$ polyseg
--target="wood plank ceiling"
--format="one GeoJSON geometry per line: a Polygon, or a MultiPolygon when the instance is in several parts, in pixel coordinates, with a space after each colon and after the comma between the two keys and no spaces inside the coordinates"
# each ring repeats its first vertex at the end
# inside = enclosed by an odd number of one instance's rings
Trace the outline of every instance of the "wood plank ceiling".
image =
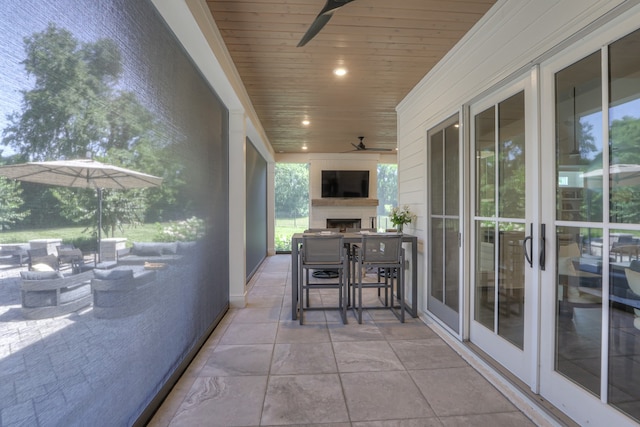
{"type": "Polygon", "coordinates": [[[303,47],[296,46],[324,5],[326,0],[207,0],[208,5],[275,153],[305,152],[326,153],[339,153],[355,150],[351,143],[358,144],[358,137],[363,135],[366,148],[396,149],[396,105],[493,5],[496,0],[354,0],[337,10],[320,33],[303,47]],[[348,73],[338,78],[332,71],[343,66],[348,73]],[[309,126],[302,125],[303,120],[309,120],[309,126]]]}

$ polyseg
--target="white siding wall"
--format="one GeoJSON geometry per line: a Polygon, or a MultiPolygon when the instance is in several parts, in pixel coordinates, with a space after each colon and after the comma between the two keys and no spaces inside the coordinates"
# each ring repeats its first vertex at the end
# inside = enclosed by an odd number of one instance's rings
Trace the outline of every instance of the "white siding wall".
{"type": "Polygon", "coordinates": [[[418,216],[418,221],[407,230],[419,236],[421,241],[418,263],[422,294],[426,285],[424,243],[427,224],[427,209],[426,190],[428,172],[426,166],[426,131],[461,110],[463,105],[513,76],[520,74],[567,43],[591,25],[596,25],[600,18],[621,5],[638,4],[637,0],[629,3],[619,0],[500,0],[488,13],[408,95],[398,106],[398,146],[399,204],[408,204],[418,216]]]}

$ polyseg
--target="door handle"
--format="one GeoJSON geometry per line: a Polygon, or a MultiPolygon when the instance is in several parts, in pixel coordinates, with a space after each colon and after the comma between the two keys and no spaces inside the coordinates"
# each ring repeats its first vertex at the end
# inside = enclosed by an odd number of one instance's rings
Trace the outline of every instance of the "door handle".
{"type": "Polygon", "coordinates": [[[546,224],[541,224],[541,245],[539,261],[540,268],[543,272],[545,270],[546,260],[546,224]]]}
{"type": "Polygon", "coordinates": [[[522,244],[523,244],[524,255],[531,268],[533,268],[533,260],[530,254],[533,250],[533,223],[531,223],[531,231],[529,236],[525,237],[522,244]],[[527,248],[527,242],[529,242],[529,247],[530,249],[527,248]]]}

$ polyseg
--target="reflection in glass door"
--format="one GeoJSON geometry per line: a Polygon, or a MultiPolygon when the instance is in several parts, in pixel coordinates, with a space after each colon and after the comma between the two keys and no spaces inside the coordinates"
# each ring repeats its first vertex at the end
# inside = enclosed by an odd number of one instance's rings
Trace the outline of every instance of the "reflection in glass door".
{"type": "Polygon", "coordinates": [[[473,308],[470,338],[475,344],[526,382],[529,378],[528,355],[523,352],[528,332],[525,323],[525,293],[526,289],[525,272],[525,238],[532,232],[527,228],[526,195],[525,96],[526,91],[522,90],[488,106],[472,108],[472,134],[475,158],[474,277],[473,286],[473,308]]]}
{"type": "Polygon", "coordinates": [[[429,293],[427,301],[428,310],[450,327],[453,331],[459,332],[460,270],[460,246],[459,160],[459,117],[455,116],[428,132],[430,180],[430,224],[429,252],[431,256],[430,264],[429,293]]]}
{"type": "Polygon", "coordinates": [[[553,84],[546,93],[553,96],[553,125],[555,142],[543,156],[548,159],[555,158],[555,183],[547,182],[555,189],[544,214],[553,223],[555,260],[548,262],[552,268],[542,275],[543,283],[554,283],[553,292],[543,291],[542,307],[554,307],[554,312],[542,310],[541,392],[550,402],[573,411],[569,415],[581,424],[606,425],[630,424],[629,416],[637,422],[640,418],[640,322],[640,252],[640,57],[634,54],[640,45],[640,29],[593,53],[556,65],[549,65],[548,78],[553,84]],[[607,404],[617,409],[605,411],[607,404]]]}

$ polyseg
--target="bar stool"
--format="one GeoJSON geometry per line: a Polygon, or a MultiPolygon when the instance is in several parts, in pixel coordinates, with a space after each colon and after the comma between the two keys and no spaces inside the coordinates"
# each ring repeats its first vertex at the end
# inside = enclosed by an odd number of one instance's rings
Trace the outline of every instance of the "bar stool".
{"type": "Polygon", "coordinates": [[[338,234],[330,235],[303,235],[303,244],[300,251],[299,270],[299,314],[300,324],[303,324],[304,310],[324,310],[328,308],[335,308],[339,310],[343,321],[346,325],[346,304],[348,269],[348,262],[347,251],[344,245],[343,236],[338,234]],[[310,307],[309,290],[314,289],[335,289],[339,291],[337,307],[310,307]],[[338,275],[337,282],[310,282],[309,270],[328,270],[326,269],[337,270],[338,275]]]}
{"type": "Polygon", "coordinates": [[[368,235],[364,234],[362,240],[362,245],[356,248],[355,262],[357,278],[357,282],[352,284],[354,309],[358,322],[362,324],[362,308],[372,309],[383,308],[389,308],[403,324],[405,319],[404,300],[403,294],[404,290],[404,250],[402,246],[402,235],[368,235]],[[381,296],[380,291],[384,289],[384,306],[363,307],[362,298],[362,288],[377,288],[379,297],[381,296]],[[384,274],[383,281],[363,283],[362,272],[364,268],[372,268],[378,270],[388,271],[390,274],[384,274]],[[394,293],[394,283],[397,283],[395,291],[400,302],[399,307],[395,306],[394,293]],[[357,301],[355,293],[357,285],[358,291],[357,301]]]}

